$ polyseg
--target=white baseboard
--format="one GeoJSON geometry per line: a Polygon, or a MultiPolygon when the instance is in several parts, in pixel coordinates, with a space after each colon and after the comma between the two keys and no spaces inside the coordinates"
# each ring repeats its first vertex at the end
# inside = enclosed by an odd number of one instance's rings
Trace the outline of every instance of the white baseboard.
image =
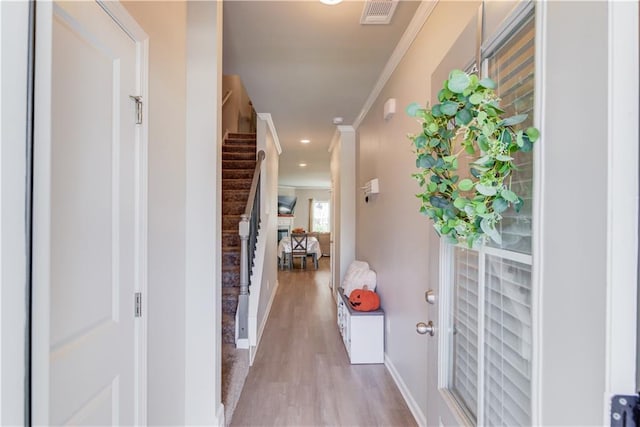
{"type": "Polygon", "coordinates": [[[279,281],[276,279],[274,287],[267,305],[264,318],[258,329],[258,333],[256,342],[255,346],[250,347],[249,358],[249,365],[252,366],[260,344],[262,336],[268,320],[270,313],[279,285],[279,281]]]}
{"type": "Polygon", "coordinates": [[[249,347],[249,342],[248,338],[244,338],[242,339],[237,339],[236,342],[236,348],[241,349],[248,349],[249,347]]]}
{"type": "Polygon", "coordinates": [[[426,417],[413,397],[407,386],[390,359],[385,352],[384,361],[385,366],[394,380],[417,423],[421,427],[427,427],[426,417]]]}
{"type": "Polygon", "coordinates": [[[226,427],[225,418],[224,404],[219,402],[218,407],[216,413],[216,425],[219,427],[226,427]]]}

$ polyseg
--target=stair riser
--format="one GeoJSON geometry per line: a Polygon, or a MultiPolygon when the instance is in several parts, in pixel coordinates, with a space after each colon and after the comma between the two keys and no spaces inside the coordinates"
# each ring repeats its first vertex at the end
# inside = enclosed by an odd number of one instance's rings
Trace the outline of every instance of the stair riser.
{"type": "Polygon", "coordinates": [[[252,179],[253,175],[253,170],[237,169],[223,169],[222,174],[222,179],[252,179]]]}
{"type": "Polygon", "coordinates": [[[255,161],[239,160],[223,160],[222,163],[223,170],[228,169],[232,169],[236,170],[238,169],[247,170],[253,172],[255,169],[256,163],[255,161]]]}
{"type": "Polygon", "coordinates": [[[227,140],[238,140],[236,139],[243,140],[255,140],[256,138],[256,133],[248,133],[234,132],[230,132],[227,136],[227,140]]]}
{"type": "Polygon", "coordinates": [[[223,156],[227,155],[242,154],[252,154],[255,160],[256,150],[256,144],[232,144],[228,145],[224,143],[222,147],[222,152],[223,156]]]}
{"type": "Polygon", "coordinates": [[[222,193],[222,201],[223,205],[227,202],[241,202],[246,204],[249,194],[249,190],[224,190],[222,193]]]}
{"type": "Polygon", "coordinates": [[[223,162],[226,161],[251,161],[255,163],[256,159],[255,152],[222,152],[222,158],[223,162]]]}
{"type": "Polygon", "coordinates": [[[230,230],[237,231],[239,226],[240,217],[238,216],[224,216],[222,220],[222,229],[225,230],[230,230]]]}
{"type": "Polygon", "coordinates": [[[221,306],[222,304],[222,312],[224,313],[228,313],[234,315],[235,315],[237,309],[238,301],[238,296],[236,295],[223,295],[222,301],[221,306]]]}
{"type": "Polygon", "coordinates": [[[233,248],[238,248],[239,251],[240,243],[240,238],[238,234],[232,234],[224,233],[222,237],[222,247],[233,248]]]}
{"type": "Polygon", "coordinates": [[[251,179],[232,179],[228,178],[223,180],[222,186],[223,190],[223,193],[236,190],[241,191],[249,191],[251,184],[251,179]]]}
{"type": "Polygon", "coordinates": [[[240,281],[240,275],[239,271],[223,271],[222,274],[222,286],[225,287],[239,287],[240,281]]]}
{"type": "Polygon", "coordinates": [[[240,264],[240,256],[239,252],[223,252],[222,257],[222,266],[228,267],[233,266],[239,266],[240,264]]]}
{"type": "Polygon", "coordinates": [[[227,203],[223,204],[222,209],[223,216],[224,215],[234,215],[234,216],[243,214],[246,208],[245,203],[240,202],[237,202],[233,203],[227,203]]]}

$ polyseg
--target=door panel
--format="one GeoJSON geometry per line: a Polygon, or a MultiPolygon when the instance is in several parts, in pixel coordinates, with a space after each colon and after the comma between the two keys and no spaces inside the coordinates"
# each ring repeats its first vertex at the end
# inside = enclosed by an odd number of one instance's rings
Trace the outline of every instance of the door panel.
{"type": "MultiPolygon", "coordinates": [[[[429,363],[427,378],[427,425],[431,426],[446,425],[460,425],[460,419],[466,417],[459,409],[450,392],[443,387],[450,382],[450,378],[443,378],[447,369],[441,364],[453,357],[454,348],[444,348],[445,336],[453,334],[452,328],[447,327],[451,322],[440,313],[445,304],[450,304],[450,296],[444,284],[453,267],[444,260],[448,255],[448,245],[434,236],[430,241],[430,247],[436,248],[441,247],[440,257],[431,257],[430,265],[431,271],[438,271],[440,288],[434,290],[436,294],[436,301],[434,305],[428,304],[426,316],[436,324],[436,334],[428,339],[427,359],[429,363]]],[[[477,14],[469,20],[467,25],[440,64],[434,71],[431,77],[431,106],[438,103],[437,96],[442,86],[442,82],[447,79],[450,71],[454,69],[464,69],[475,59],[475,52],[477,28],[477,14]]]]}
{"type": "Polygon", "coordinates": [[[49,248],[50,267],[46,281],[49,287],[49,414],[44,416],[50,424],[134,425],[137,415],[135,381],[137,370],[134,307],[134,293],[140,286],[137,280],[136,225],[139,219],[135,190],[140,184],[141,172],[137,167],[136,148],[139,143],[135,119],[135,104],[128,96],[138,94],[137,45],[96,2],[58,2],[53,5],[51,60],[51,106],[50,177],[39,177],[37,162],[35,185],[49,195],[49,206],[34,204],[34,209],[49,211],[49,248]]]}

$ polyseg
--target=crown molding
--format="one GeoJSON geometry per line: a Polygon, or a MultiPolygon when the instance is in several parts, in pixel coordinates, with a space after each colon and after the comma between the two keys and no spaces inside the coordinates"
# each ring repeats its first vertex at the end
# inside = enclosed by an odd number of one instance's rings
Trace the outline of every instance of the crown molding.
{"type": "Polygon", "coordinates": [[[283,152],[280,144],[278,135],[270,113],[257,113],[257,116],[261,119],[267,122],[267,124],[272,134],[274,143],[279,156],[283,152]]]}
{"type": "Polygon", "coordinates": [[[427,1],[422,1],[408,26],[389,59],[359,114],[353,124],[353,128],[357,129],[364,119],[398,65],[403,58],[438,2],[438,0],[429,0],[427,1]]]}

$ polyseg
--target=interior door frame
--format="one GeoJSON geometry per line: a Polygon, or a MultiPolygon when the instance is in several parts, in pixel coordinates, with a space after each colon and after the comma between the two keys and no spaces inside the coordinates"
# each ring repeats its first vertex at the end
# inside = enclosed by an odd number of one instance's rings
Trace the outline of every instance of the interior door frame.
{"type": "Polygon", "coordinates": [[[603,424],[609,424],[609,409],[612,396],[618,394],[637,394],[635,369],[637,354],[637,323],[630,320],[637,318],[639,219],[638,199],[639,189],[638,179],[640,167],[638,143],[639,137],[639,79],[628,79],[627,76],[638,76],[639,17],[638,2],[622,2],[610,1],[608,5],[609,34],[608,41],[609,60],[608,85],[608,117],[607,256],[606,367],[605,372],[604,415],[603,424]]]}
{"type": "MultiPolygon", "coordinates": [[[[37,1],[35,23],[37,35],[35,45],[34,134],[33,181],[34,185],[32,211],[33,224],[32,245],[32,310],[30,314],[32,327],[31,348],[31,384],[30,409],[32,423],[38,425],[47,425],[50,411],[49,404],[50,290],[49,280],[50,262],[50,210],[46,208],[34,209],[33,206],[50,206],[50,192],[42,190],[51,175],[51,96],[53,87],[52,74],[52,36],[55,2],[37,1]]],[[[135,406],[139,410],[135,415],[135,425],[146,425],[147,421],[147,295],[147,257],[148,129],[148,87],[149,37],[119,1],[95,1],[136,44],[136,83],[138,94],[143,100],[143,120],[136,130],[136,171],[139,181],[135,189],[136,229],[136,290],[144,295],[142,306],[143,316],[135,323],[136,357],[135,406]]]]}

